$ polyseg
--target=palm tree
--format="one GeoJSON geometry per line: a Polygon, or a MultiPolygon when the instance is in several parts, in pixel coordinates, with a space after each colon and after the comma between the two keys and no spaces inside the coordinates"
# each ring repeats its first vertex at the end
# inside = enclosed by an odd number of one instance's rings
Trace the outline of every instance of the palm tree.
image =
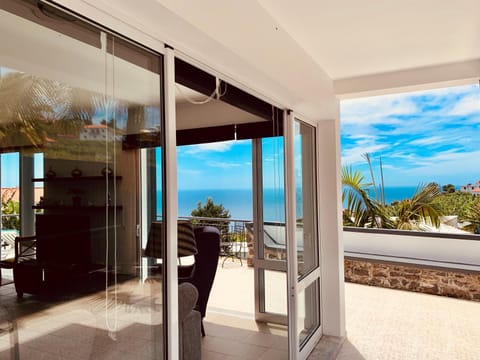
{"type": "Polygon", "coordinates": [[[467,214],[464,219],[465,221],[469,223],[469,224],[463,227],[464,230],[470,231],[474,233],[480,233],[480,202],[474,202],[476,203],[469,204],[467,212],[467,214]]]}
{"type": "Polygon", "coordinates": [[[348,226],[363,227],[383,227],[390,228],[392,225],[385,211],[385,207],[375,200],[370,197],[368,190],[372,183],[367,183],[361,172],[357,170],[353,170],[351,166],[342,166],[342,183],[343,187],[342,196],[342,203],[347,200],[346,208],[343,212],[343,223],[348,226]]]}
{"type": "Polygon", "coordinates": [[[434,183],[430,183],[424,186],[420,185],[411,199],[404,199],[394,206],[394,214],[396,218],[395,222],[395,226],[397,229],[408,230],[418,230],[421,222],[438,227],[440,223],[440,211],[438,207],[434,202],[435,198],[441,194],[440,189],[438,185],[434,183]]]}
{"type": "Polygon", "coordinates": [[[19,147],[24,146],[41,147],[55,134],[65,134],[76,133],[91,119],[95,109],[95,98],[93,94],[85,90],[77,89],[57,81],[44,79],[20,72],[11,71],[0,76],[0,140],[3,147],[19,147]]]}

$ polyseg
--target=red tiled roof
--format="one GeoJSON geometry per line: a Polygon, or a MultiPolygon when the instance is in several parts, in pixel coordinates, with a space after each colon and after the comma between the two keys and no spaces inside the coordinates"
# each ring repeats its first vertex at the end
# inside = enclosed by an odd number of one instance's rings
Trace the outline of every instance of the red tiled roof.
{"type": "Polygon", "coordinates": [[[84,128],[87,129],[104,129],[108,127],[105,125],[85,125],[84,128]]]}

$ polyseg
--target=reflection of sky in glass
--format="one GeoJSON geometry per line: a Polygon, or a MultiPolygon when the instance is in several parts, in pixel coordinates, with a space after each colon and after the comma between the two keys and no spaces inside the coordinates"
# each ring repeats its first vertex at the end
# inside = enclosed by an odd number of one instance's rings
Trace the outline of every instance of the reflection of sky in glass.
{"type": "Polygon", "coordinates": [[[0,77],[3,76],[4,76],[11,73],[19,73],[19,71],[9,68],[0,66],[0,77]]]}
{"type": "MultiPolygon", "coordinates": [[[[1,169],[1,188],[10,187],[17,187],[19,184],[19,152],[14,152],[12,153],[5,153],[0,155],[1,169]]],[[[39,153],[34,153],[34,178],[41,178],[44,176],[43,163],[43,154],[39,153]]]]}
{"type": "Polygon", "coordinates": [[[19,182],[19,153],[7,153],[5,154],[1,154],[0,158],[1,160],[1,187],[14,187],[18,186],[19,182]]]}

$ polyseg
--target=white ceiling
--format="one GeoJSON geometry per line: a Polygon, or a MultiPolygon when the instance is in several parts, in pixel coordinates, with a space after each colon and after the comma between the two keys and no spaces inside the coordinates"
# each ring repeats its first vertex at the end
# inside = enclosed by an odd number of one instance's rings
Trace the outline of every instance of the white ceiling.
{"type": "Polygon", "coordinates": [[[187,60],[256,95],[280,107],[292,109],[299,114],[311,119],[332,119],[338,116],[338,99],[343,98],[448,86],[477,82],[480,77],[480,0],[202,0],[142,0],[141,5],[131,0],[56,0],[65,6],[136,40],[156,48],[158,40],[173,47],[177,56],[185,55],[187,60]]]}
{"type": "Polygon", "coordinates": [[[206,0],[200,1],[157,0],[161,4],[240,56],[249,56],[261,68],[265,60],[271,62],[272,56],[283,56],[292,62],[306,54],[334,80],[344,79],[416,69],[480,59],[480,0],[309,0],[296,1],[286,0],[206,0]]]}
{"type": "Polygon", "coordinates": [[[453,63],[480,58],[480,0],[370,0],[366,1],[350,0],[304,0],[300,2],[285,0],[258,0],[265,8],[318,64],[334,79],[340,79],[428,66],[453,63]]]}

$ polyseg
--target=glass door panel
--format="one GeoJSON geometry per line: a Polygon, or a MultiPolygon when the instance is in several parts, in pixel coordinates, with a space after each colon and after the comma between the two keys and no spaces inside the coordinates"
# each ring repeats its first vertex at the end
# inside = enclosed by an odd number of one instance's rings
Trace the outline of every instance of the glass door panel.
{"type": "Polygon", "coordinates": [[[316,180],[315,165],[316,161],[315,144],[315,128],[297,120],[295,124],[294,146],[295,158],[294,166],[295,170],[296,196],[296,229],[297,251],[298,275],[300,279],[314,269],[318,267],[318,252],[316,208],[316,180]]]}
{"type": "Polygon", "coordinates": [[[287,265],[285,214],[284,178],[284,142],[283,137],[271,137],[273,138],[256,139],[253,143],[254,154],[253,158],[254,178],[254,230],[255,234],[254,249],[255,293],[255,316],[257,321],[262,321],[287,325],[287,306],[286,277],[287,265]]]}
{"type": "Polygon", "coordinates": [[[317,223],[317,201],[316,162],[316,128],[295,118],[291,113],[287,118],[286,147],[286,174],[288,190],[287,195],[288,211],[287,228],[289,270],[288,275],[289,302],[289,340],[290,356],[297,359],[305,359],[321,335],[320,308],[320,292],[319,243],[317,223]]]}
{"type": "Polygon", "coordinates": [[[319,298],[319,279],[309,284],[304,290],[300,291],[298,295],[297,326],[300,349],[302,348],[309,337],[320,325],[320,316],[318,309],[320,309],[319,298]]]}
{"type": "Polygon", "coordinates": [[[287,316],[287,294],[285,285],[287,280],[285,272],[267,270],[261,269],[264,275],[265,281],[265,312],[273,314],[277,314],[287,316]]]}
{"type": "MultiPolygon", "coordinates": [[[[18,350],[34,349],[30,357],[36,358],[163,358],[164,350],[162,276],[145,283],[140,275],[143,266],[140,221],[140,148],[161,146],[162,100],[162,57],[61,10],[42,2],[3,0],[0,4],[0,30],[2,37],[0,44],[0,153],[19,152],[19,165],[10,164],[6,172],[20,169],[18,182],[14,185],[21,192],[22,204],[21,234],[32,235],[19,240],[21,253],[13,265],[13,277],[16,293],[12,290],[10,295],[28,298],[20,307],[0,308],[4,321],[11,324],[20,343],[5,342],[0,345],[1,357],[19,357],[18,350]],[[52,337],[64,340],[55,342],[56,346],[36,346],[40,343],[52,343],[52,337]],[[22,327],[15,324],[21,314],[22,327]]],[[[29,357],[24,351],[20,357],[29,357]]]]}

